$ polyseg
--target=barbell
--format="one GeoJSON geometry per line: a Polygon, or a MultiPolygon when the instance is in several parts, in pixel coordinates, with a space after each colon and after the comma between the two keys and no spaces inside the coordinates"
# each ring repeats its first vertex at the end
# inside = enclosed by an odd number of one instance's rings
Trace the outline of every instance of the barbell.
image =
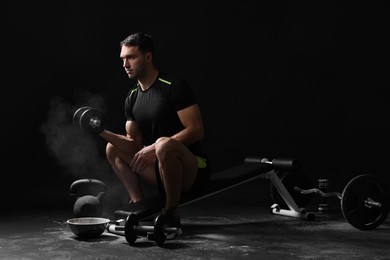
{"type": "Polygon", "coordinates": [[[316,193],[324,197],[336,196],[340,199],[341,209],[344,218],[354,227],[361,230],[371,230],[376,228],[382,224],[386,219],[390,211],[389,198],[389,194],[382,186],[378,179],[368,174],[361,174],[350,180],[344,188],[342,193],[336,192],[323,192],[322,190],[315,188],[305,190],[299,187],[294,187],[294,190],[303,194],[311,194],[316,193]]]}

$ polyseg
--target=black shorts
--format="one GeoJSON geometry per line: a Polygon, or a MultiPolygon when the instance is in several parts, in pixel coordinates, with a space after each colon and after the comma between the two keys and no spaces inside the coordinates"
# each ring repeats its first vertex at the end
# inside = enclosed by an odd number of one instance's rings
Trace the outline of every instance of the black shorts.
{"type": "MultiPolygon", "coordinates": [[[[201,188],[207,185],[210,180],[210,167],[209,162],[205,157],[201,156],[195,156],[197,157],[198,165],[198,169],[197,176],[190,190],[183,193],[187,193],[201,188]]],[[[158,190],[161,195],[165,197],[165,191],[161,178],[158,165],[158,160],[156,160],[155,165],[155,169],[157,184],[158,190]]]]}

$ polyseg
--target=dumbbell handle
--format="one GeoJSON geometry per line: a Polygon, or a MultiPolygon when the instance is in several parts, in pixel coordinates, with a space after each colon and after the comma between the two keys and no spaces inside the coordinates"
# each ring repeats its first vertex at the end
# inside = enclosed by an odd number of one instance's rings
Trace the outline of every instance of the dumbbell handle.
{"type": "MultiPolygon", "coordinates": [[[[137,226],[133,226],[133,227],[135,231],[148,232],[154,232],[154,226],[144,225],[141,225],[137,226]]],[[[179,230],[177,228],[173,227],[164,227],[163,230],[163,232],[168,233],[175,233],[179,230]]]]}
{"type": "Polygon", "coordinates": [[[368,197],[364,202],[365,202],[365,206],[369,208],[374,207],[378,207],[378,208],[382,206],[383,205],[379,202],[375,201],[368,197]]]}
{"type": "MultiPolygon", "coordinates": [[[[136,231],[147,232],[154,232],[154,226],[144,225],[137,225],[139,226],[135,226],[131,227],[136,231]]],[[[124,232],[125,230],[125,226],[121,225],[109,225],[107,229],[108,229],[108,231],[115,233],[115,231],[124,232]]],[[[170,233],[175,233],[179,230],[175,227],[164,227],[163,230],[163,232],[170,233]]]]}
{"type": "Polygon", "coordinates": [[[92,117],[94,118],[90,118],[89,123],[89,125],[93,128],[100,127],[101,123],[101,119],[100,119],[96,117],[92,117]]]}
{"type": "Polygon", "coordinates": [[[328,192],[326,193],[322,191],[319,189],[315,188],[304,190],[300,188],[295,186],[294,189],[294,191],[300,192],[302,194],[308,194],[315,193],[319,194],[323,197],[327,197],[336,196],[340,199],[342,198],[342,195],[338,192],[328,192]]]}

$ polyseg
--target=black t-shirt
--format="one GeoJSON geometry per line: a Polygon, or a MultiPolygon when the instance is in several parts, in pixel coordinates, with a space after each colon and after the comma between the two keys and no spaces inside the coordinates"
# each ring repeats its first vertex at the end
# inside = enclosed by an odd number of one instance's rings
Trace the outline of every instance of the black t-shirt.
{"type": "MultiPolygon", "coordinates": [[[[131,120],[136,121],[143,135],[143,141],[144,145],[149,145],[153,143],[160,137],[165,136],[169,137],[184,129],[184,128],[176,112],[197,103],[194,93],[188,84],[182,78],[160,72],[156,80],[149,89],[143,91],[138,84],[129,92],[125,100],[125,113],[127,120],[131,120]]],[[[200,143],[195,143],[188,148],[197,155],[202,154],[200,148],[200,143]]]]}

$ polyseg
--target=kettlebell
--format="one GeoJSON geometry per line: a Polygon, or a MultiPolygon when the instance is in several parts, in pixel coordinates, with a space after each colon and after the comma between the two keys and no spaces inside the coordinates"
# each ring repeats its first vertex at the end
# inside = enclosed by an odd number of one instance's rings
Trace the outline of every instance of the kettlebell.
{"type": "Polygon", "coordinates": [[[103,212],[103,200],[106,190],[106,185],[102,181],[94,179],[81,179],[72,183],[70,187],[70,195],[76,198],[73,208],[73,214],[75,218],[86,217],[101,217],[103,212]]]}
{"type": "Polygon", "coordinates": [[[83,217],[101,217],[103,212],[102,202],[102,198],[104,194],[105,193],[101,192],[97,196],[87,195],[80,197],[75,201],[73,209],[73,213],[74,217],[78,218],[83,217]]]}

